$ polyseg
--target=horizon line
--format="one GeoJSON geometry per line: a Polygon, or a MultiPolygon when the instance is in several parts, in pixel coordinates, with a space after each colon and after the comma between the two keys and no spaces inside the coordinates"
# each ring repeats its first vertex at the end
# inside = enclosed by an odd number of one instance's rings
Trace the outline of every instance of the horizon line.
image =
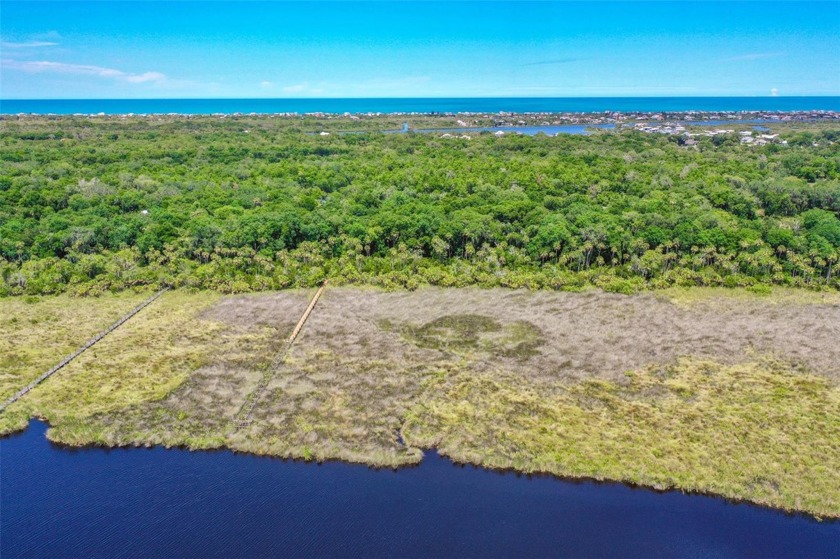
{"type": "Polygon", "coordinates": [[[840,98],[840,91],[836,94],[807,94],[785,95],[629,95],[625,96],[617,95],[600,96],[596,95],[584,96],[426,96],[418,97],[396,96],[346,97],[100,97],[34,98],[0,98],[0,102],[9,101],[132,101],[157,100],[165,101],[234,100],[298,101],[349,100],[367,100],[400,99],[410,100],[459,99],[469,100],[486,99],[670,99],[727,98],[780,99],[809,97],[816,98],[840,98]]]}

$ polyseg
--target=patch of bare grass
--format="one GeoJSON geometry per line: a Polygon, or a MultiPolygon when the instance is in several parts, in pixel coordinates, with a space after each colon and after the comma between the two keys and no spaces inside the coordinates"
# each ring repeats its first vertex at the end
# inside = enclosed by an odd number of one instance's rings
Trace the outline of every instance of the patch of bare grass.
{"type": "Polygon", "coordinates": [[[167,374],[177,374],[181,382],[156,398],[152,398],[121,408],[117,413],[107,409],[75,424],[60,425],[50,432],[51,437],[64,442],[93,442],[112,445],[147,444],[179,445],[195,448],[216,448],[226,444],[233,427],[233,420],[245,400],[252,392],[277,351],[281,348],[307,303],[309,293],[304,291],[290,291],[259,297],[251,295],[221,298],[217,296],[202,302],[182,301],[183,323],[169,325],[174,332],[193,332],[192,339],[179,338],[174,351],[179,354],[187,350],[198,359],[178,367],[169,355],[167,374]]]}
{"type": "Polygon", "coordinates": [[[352,290],[327,290],[294,345],[289,359],[273,378],[264,396],[255,408],[252,425],[231,436],[231,445],[234,449],[257,453],[322,460],[338,459],[384,466],[393,466],[417,462],[422,454],[417,449],[408,449],[398,441],[398,433],[403,417],[418,396],[422,379],[435,364],[446,360],[445,356],[429,349],[405,343],[399,334],[380,329],[376,316],[359,311],[352,290]]]}
{"type": "Polygon", "coordinates": [[[323,314],[327,305],[338,305],[357,320],[373,322],[413,345],[432,347],[442,355],[463,355],[517,372],[536,382],[563,379],[569,382],[594,377],[624,382],[624,373],[654,363],[667,364],[685,356],[709,358],[725,363],[741,362],[755,354],[773,354],[840,382],[840,305],[804,294],[802,301],[789,294],[784,297],[791,304],[770,304],[775,299],[751,295],[732,300],[707,299],[711,303],[688,306],[677,305],[649,294],[627,296],[590,290],[582,293],[430,288],[409,292],[380,292],[373,290],[332,289],[329,302],[318,311],[323,314]]]}

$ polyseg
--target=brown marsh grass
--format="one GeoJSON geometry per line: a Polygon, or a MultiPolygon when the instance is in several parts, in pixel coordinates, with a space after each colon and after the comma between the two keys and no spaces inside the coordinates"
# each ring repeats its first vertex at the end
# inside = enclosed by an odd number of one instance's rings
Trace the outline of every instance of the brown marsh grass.
{"type": "Polygon", "coordinates": [[[781,290],[769,296],[718,290],[678,291],[626,296],[593,291],[574,293],[432,288],[409,292],[328,288],[302,332],[284,365],[272,375],[248,426],[237,430],[233,421],[306,306],[312,290],[225,297],[206,293],[170,293],[87,355],[0,415],[0,426],[20,428],[33,413],[52,421],[51,438],[71,444],[159,444],[206,448],[227,447],[247,452],[319,460],[338,459],[390,467],[419,462],[422,448],[434,446],[457,460],[488,466],[571,476],[623,480],[655,487],[703,491],[826,516],[840,516],[840,343],[840,297],[781,290]]]}

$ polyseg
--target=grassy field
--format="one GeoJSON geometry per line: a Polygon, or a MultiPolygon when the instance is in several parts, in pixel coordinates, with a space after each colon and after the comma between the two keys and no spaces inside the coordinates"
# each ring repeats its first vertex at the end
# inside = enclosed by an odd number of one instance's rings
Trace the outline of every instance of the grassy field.
{"type": "Polygon", "coordinates": [[[825,378],[791,372],[786,365],[771,360],[729,365],[704,360],[682,359],[667,367],[650,367],[627,374],[627,384],[590,379],[571,386],[536,387],[522,384],[520,377],[501,373],[485,374],[475,371],[444,372],[428,381],[421,401],[409,414],[403,432],[408,444],[436,448],[457,461],[528,472],[543,472],[566,476],[627,481],[660,489],[673,488],[718,494],[793,510],[805,510],[828,516],[840,515],[838,460],[840,456],[840,391],[825,378]]]}
{"type": "MultiPolygon", "coordinates": [[[[209,293],[171,292],[0,415],[0,430],[21,429],[33,414],[51,421],[50,439],[70,444],[141,445],[158,444],[206,448],[226,447],[254,453],[318,460],[339,459],[390,467],[419,462],[423,448],[435,447],[455,460],[493,467],[577,477],[621,480],[653,487],[708,492],[827,517],[840,517],[840,338],[839,294],[778,290],[766,295],[734,290],[671,290],[631,297],[594,291],[576,293],[465,289],[427,289],[411,292],[328,288],[297,341],[285,366],[273,374],[248,426],[237,430],[233,421],[306,306],[312,290],[223,297],[209,293]]],[[[16,336],[9,352],[40,357],[20,362],[4,351],[3,377],[10,392],[89,338],[87,330],[67,323],[75,319],[93,334],[147,295],[142,294],[86,298],[0,299],[0,336],[16,336]]]]}
{"type": "Polygon", "coordinates": [[[20,388],[48,369],[66,355],[71,353],[87,340],[106,328],[149,295],[124,292],[120,294],[82,299],[68,296],[7,298],[0,301],[0,400],[4,400],[20,388]]]}
{"type": "MultiPolygon", "coordinates": [[[[81,422],[94,415],[122,410],[129,406],[162,398],[182,384],[201,363],[211,358],[217,346],[220,328],[213,322],[195,320],[195,312],[219,299],[217,295],[170,292],[123,325],[0,415],[0,429],[6,430],[23,424],[31,414],[46,418],[60,429],[65,425],[81,422]]],[[[137,295],[105,296],[94,298],[75,298],[67,297],[45,298],[30,305],[32,316],[38,317],[38,326],[21,335],[14,332],[14,324],[6,321],[2,335],[15,338],[15,353],[39,355],[33,366],[22,366],[16,376],[21,379],[33,378],[82,344],[94,333],[102,329],[150,294],[143,293],[137,295]],[[61,338],[62,344],[49,343],[52,337],[61,338]],[[95,322],[95,327],[82,322],[95,322]]],[[[3,313],[21,303],[18,299],[3,299],[0,303],[3,313]]]]}

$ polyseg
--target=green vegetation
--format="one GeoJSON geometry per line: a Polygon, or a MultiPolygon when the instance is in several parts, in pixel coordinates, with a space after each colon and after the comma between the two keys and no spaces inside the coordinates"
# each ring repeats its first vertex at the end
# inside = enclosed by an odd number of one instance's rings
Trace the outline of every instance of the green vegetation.
{"type": "Polygon", "coordinates": [[[740,146],[735,135],[702,138],[698,148],[685,147],[679,138],[629,132],[557,137],[479,134],[468,140],[427,134],[334,133],[328,137],[306,132],[322,128],[392,127],[394,118],[366,118],[364,122],[308,118],[128,117],[2,117],[0,131],[0,294],[94,293],[161,284],[235,292],[312,286],[327,276],[335,282],[414,288],[423,285],[578,289],[593,285],[609,291],[632,293],[648,287],[777,285],[837,288],[840,283],[840,132],[831,124],[810,124],[807,131],[778,126],[789,145],[740,146]]]}
{"type": "MultiPolygon", "coordinates": [[[[395,118],[156,117],[0,117],[0,399],[9,396],[163,285],[177,286],[0,415],[0,434],[23,428],[33,415],[50,421],[49,438],[69,444],[155,444],[231,449],[311,460],[341,459],[383,466],[417,463],[425,447],[434,446],[458,460],[495,467],[704,491],[822,516],[840,517],[840,345],[840,132],[834,124],[776,125],[788,145],[741,146],[736,135],[712,136],[689,148],[678,138],[627,131],[556,137],[477,134],[469,138],[363,132],[362,128],[395,128],[395,118]],[[328,288],[280,370],[268,368],[312,295],[308,289],[328,277],[332,286],[353,284],[410,290],[328,288]],[[237,430],[234,419],[261,379],[268,380],[249,425],[237,430]]],[[[452,124],[427,115],[413,125],[452,124]]]]}
{"type": "Polygon", "coordinates": [[[116,295],[110,295],[82,300],[64,295],[57,297],[43,297],[31,296],[0,299],[0,401],[4,400],[82,345],[86,341],[109,326],[149,295],[126,292],[116,295]]]}
{"type": "Polygon", "coordinates": [[[590,379],[569,387],[534,387],[511,375],[480,375],[472,371],[444,372],[428,380],[421,402],[410,413],[403,431],[407,444],[437,448],[444,454],[462,462],[529,472],[544,472],[567,476],[628,481],[661,489],[672,488],[713,493],[794,510],[806,510],[819,515],[840,517],[840,409],[840,390],[824,378],[792,372],[788,366],[768,360],[728,366],[713,362],[685,359],[665,368],[651,367],[628,373],[626,383],[590,379]]]}
{"type": "MultiPolygon", "coordinates": [[[[539,329],[527,321],[516,321],[503,325],[498,321],[484,315],[447,315],[429,322],[419,327],[408,325],[401,329],[404,336],[411,341],[421,347],[462,352],[472,350],[482,350],[500,355],[529,357],[536,354],[536,349],[545,342],[539,329]]],[[[395,329],[387,319],[381,326],[386,329],[395,329]]]]}
{"type": "MultiPolygon", "coordinates": [[[[325,292],[298,339],[286,364],[274,373],[247,426],[237,431],[234,419],[307,305],[313,290],[227,296],[171,291],[0,415],[0,433],[23,428],[33,415],[50,421],[49,439],[72,445],[182,445],[195,449],[220,448],[311,460],[339,459],[391,467],[419,462],[424,448],[435,447],[456,460],[497,468],[626,481],[654,487],[709,492],[826,517],[840,517],[840,363],[836,326],[840,321],[840,293],[777,289],[772,294],[756,294],[744,289],[675,289],[629,297],[592,290],[581,293],[429,288],[413,291],[331,288],[325,292]]],[[[73,333],[64,323],[77,313],[107,324],[147,293],[85,297],[8,298],[0,300],[0,316],[19,316],[22,308],[39,319],[17,335],[17,321],[0,320],[0,337],[14,336],[16,354],[43,356],[15,370],[22,383],[86,338],[87,332],[73,333]],[[64,342],[45,346],[51,335],[64,342]]]]}

